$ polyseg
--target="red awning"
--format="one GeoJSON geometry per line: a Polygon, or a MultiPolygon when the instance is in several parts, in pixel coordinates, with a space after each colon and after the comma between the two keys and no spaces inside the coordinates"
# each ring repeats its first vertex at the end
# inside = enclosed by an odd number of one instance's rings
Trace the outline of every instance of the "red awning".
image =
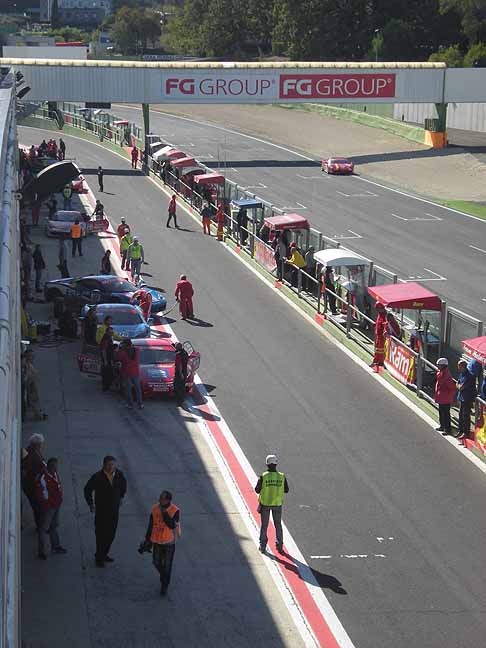
{"type": "Polygon", "coordinates": [[[293,229],[299,230],[302,229],[309,229],[309,224],[308,220],[296,213],[290,213],[263,219],[265,224],[270,230],[275,230],[279,231],[293,229]]]}
{"type": "Polygon", "coordinates": [[[486,364],[486,336],[482,336],[462,341],[462,346],[466,354],[473,359],[478,360],[481,364],[486,364]]]}
{"type": "Polygon", "coordinates": [[[200,185],[204,185],[213,184],[219,185],[224,184],[225,179],[222,175],[215,173],[211,173],[209,174],[205,174],[199,175],[194,177],[194,182],[200,185]]]}
{"type": "Polygon", "coordinates": [[[124,126],[129,125],[129,122],[126,120],[116,120],[118,121],[114,121],[113,124],[115,126],[124,126]]]}
{"type": "Polygon", "coordinates": [[[185,157],[179,158],[171,163],[171,166],[175,168],[181,168],[188,167],[197,166],[197,163],[193,157],[189,157],[185,157]]]}
{"type": "Polygon", "coordinates": [[[391,308],[421,310],[440,311],[442,308],[442,303],[439,297],[418,283],[412,282],[408,283],[400,283],[369,287],[368,292],[376,301],[380,301],[383,305],[391,308]]]}

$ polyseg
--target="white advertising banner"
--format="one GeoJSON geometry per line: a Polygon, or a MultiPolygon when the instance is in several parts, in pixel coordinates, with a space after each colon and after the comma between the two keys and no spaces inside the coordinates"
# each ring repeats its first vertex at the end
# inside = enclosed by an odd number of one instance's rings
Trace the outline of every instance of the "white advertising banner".
{"type": "Polygon", "coordinates": [[[272,64],[158,63],[89,61],[85,62],[12,60],[4,59],[1,65],[12,64],[23,73],[27,83],[32,88],[28,98],[34,100],[139,103],[155,104],[168,103],[299,103],[307,102],[324,103],[393,103],[397,102],[436,103],[442,100],[445,67],[431,64],[385,64],[381,67],[374,64],[272,64]]]}

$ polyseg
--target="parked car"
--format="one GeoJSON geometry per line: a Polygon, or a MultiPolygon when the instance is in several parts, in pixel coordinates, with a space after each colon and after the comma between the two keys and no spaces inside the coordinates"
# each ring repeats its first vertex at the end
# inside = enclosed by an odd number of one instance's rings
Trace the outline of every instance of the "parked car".
{"type": "MultiPolygon", "coordinates": [[[[90,275],[82,277],[59,279],[49,281],[44,284],[44,295],[46,301],[55,301],[58,305],[59,310],[66,305],[74,313],[79,314],[85,305],[100,303],[120,303],[129,304],[132,296],[138,288],[132,282],[114,275],[90,275]]],[[[156,314],[166,308],[166,298],[160,289],[145,286],[152,295],[152,314],[156,314]]]]}
{"type": "Polygon", "coordinates": [[[83,308],[82,317],[86,316],[88,309],[94,306],[98,325],[102,325],[106,317],[110,316],[112,319],[112,328],[119,336],[133,338],[149,338],[151,333],[150,326],[144,318],[141,310],[138,306],[127,304],[102,304],[88,305],[83,308]]]}
{"type": "Polygon", "coordinates": [[[82,237],[85,237],[88,232],[87,225],[89,218],[86,214],[75,210],[68,211],[62,210],[57,210],[52,216],[48,218],[46,226],[46,236],[70,236],[71,227],[76,220],[78,220],[81,226],[82,237]]]}

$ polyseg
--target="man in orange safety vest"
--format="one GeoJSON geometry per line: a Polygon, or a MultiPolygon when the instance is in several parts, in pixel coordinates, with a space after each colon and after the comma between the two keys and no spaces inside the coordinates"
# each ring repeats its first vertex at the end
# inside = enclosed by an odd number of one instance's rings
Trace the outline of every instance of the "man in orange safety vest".
{"type": "Polygon", "coordinates": [[[153,562],[154,566],[160,575],[160,595],[165,596],[170,583],[173,558],[174,560],[176,538],[181,536],[180,515],[180,511],[178,507],[172,503],[172,494],[168,491],[164,490],[160,495],[158,503],[153,504],[144,543],[139,548],[140,554],[152,547],[153,562]]]}

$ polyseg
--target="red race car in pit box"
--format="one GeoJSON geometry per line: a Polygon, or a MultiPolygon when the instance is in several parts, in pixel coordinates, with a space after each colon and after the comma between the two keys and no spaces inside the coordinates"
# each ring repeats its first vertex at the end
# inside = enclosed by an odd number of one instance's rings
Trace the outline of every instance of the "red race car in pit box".
{"type": "Polygon", "coordinates": [[[354,163],[346,158],[340,157],[334,157],[336,158],[323,159],[321,165],[321,170],[329,175],[330,174],[354,174],[354,163]]]}
{"type": "MultiPolygon", "coordinates": [[[[170,339],[144,338],[142,339],[132,339],[132,345],[140,350],[140,377],[143,397],[148,398],[163,395],[174,396],[174,379],[176,354],[174,344],[170,339]]],[[[101,375],[99,352],[97,347],[88,347],[78,355],[78,365],[81,373],[93,376],[101,375]]],[[[200,354],[194,350],[190,342],[184,342],[183,347],[187,354],[187,365],[186,392],[190,393],[193,387],[195,375],[200,364],[200,354]]],[[[120,383],[119,378],[115,369],[115,377],[114,386],[120,389],[120,383]]]]}

